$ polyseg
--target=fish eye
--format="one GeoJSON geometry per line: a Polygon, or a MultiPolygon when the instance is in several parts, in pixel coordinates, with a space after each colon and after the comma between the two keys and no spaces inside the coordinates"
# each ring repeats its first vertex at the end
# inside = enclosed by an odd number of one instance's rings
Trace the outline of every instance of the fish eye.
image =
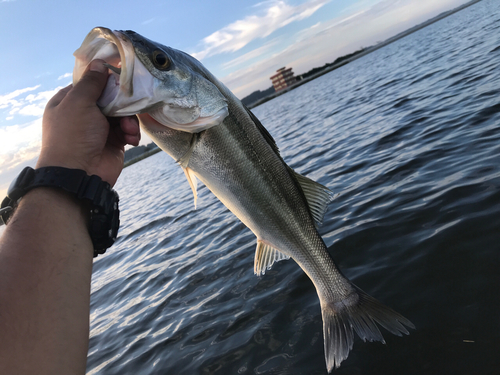
{"type": "Polygon", "coordinates": [[[170,67],[170,60],[164,52],[158,50],[153,53],[153,61],[155,65],[158,69],[164,70],[170,67]]]}

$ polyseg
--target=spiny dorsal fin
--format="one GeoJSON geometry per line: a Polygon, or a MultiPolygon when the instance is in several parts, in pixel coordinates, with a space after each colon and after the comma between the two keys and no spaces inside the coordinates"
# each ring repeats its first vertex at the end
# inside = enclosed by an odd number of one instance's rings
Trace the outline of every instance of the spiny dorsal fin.
{"type": "Polygon", "coordinates": [[[189,168],[183,168],[183,170],[185,174],[194,196],[194,204],[196,210],[197,198],[197,181],[198,181],[193,171],[189,168]]]}
{"type": "Polygon", "coordinates": [[[281,260],[289,259],[290,257],[286,255],[272,247],[258,240],[257,245],[255,256],[254,267],[254,273],[258,276],[264,275],[266,270],[269,270],[274,263],[281,260]]]}
{"type": "MultiPolygon", "coordinates": [[[[326,187],[312,180],[297,173],[291,168],[287,166],[292,174],[296,179],[300,186],[306,198],[307,203],[316,225],[317,226],[321,225],[325,212],[326,214],[327,205],[332,201],[334,193],[326,187]]],[[[280,155],[279,149],[275,141],[271,135],[256,116],[245,106],[243,105],[252,120],[264,138],[276,154],[282,159],[280,155]]]]}
{"type": "Polygon", "coordinates": [[[305,196],[310,211],[317,226],[321,225],[328,204],[332,201],[334,193],[326,187],[310,179],[299,174],[289,167],[290,172],[294,175],[300,186],[305,196]]]}
{"type": "Polygon", "coordinates": [[[278,156],[280,155],[279,149],[275,141],[271,135],[268,131],[262,124],[258,118],[252,113],[250,109],[243,105],[245,109],[256,126],[264,138],[278,156]]]}

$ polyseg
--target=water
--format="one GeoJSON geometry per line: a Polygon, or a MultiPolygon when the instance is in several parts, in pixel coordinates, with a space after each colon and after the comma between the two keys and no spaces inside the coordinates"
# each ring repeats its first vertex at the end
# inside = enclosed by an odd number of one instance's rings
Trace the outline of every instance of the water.
{"type": "MultiPolygon", "coordinates": [[[[356,341],[349,357],[335,374],[497,374],[500,370],[500,295],[500,72],[500,3],[486,0],[260,106],[253,111],[274,136],[286,161],[297,171],[316,180],[339,194],[328,209],[320,232],[342,271],[360,287],[410,319],[417,327],[409,336],[397,337],[385,332],[386,345],[356,341]]],[[[320,308],[313,285],[293,261],[279,262],[261,278],[253,276],[254,236],[204,187],[199,190],[198,210],[194,210],[192,194],[181,169],[162,152],[124,170],[116,187],[121,196],[122,226],[117,244],[94,262],[91,307],[91,334],[87,374],[326,374],[320,308]]]]}

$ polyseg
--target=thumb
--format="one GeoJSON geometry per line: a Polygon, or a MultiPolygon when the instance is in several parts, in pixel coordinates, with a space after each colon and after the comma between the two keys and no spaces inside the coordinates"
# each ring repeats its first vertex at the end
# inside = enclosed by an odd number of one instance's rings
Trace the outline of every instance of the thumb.
{"type": "Polygon", "coordinates": [[[78,100],[82,100],[88,102],[88,104],[94,104],[101,95],[106,85],[108,76],[108,69],[103,65],[104,61],[102,60],[93,60],[88,66],[85,72],[79,81],[74,86],[70,93],[70,95],[75,97],[78,100]]]}

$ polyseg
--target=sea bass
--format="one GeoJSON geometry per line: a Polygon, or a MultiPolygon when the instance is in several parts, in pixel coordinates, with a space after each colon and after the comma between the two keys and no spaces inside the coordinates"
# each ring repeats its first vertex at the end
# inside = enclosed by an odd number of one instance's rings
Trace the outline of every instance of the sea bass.
{"type": "Polygon", "coordinates": [[[227,208],[237,216],[257,237],[254,267],[255,275],[262,275],[277,261],[292,258],[310,278],[316,289],[321,305],[326,365],[329,372],[345,359],[353,345],[354,331],[365,341],[385,341],[376,323],[396,335],[408,334],[406,327],[415,328],[410,321],[365,293],[346,278],[336,266],[316,228],[321,221],[333,194],[329,189],[297,173],[284,162],[273,138],[251,111],[246,107],[196,59],[185,53],[149,40],[132,31],[113,31],[99,26],[91,31],[75,54],[76,60],[73,76],[74,84],[79,80],[88,64],[95,59],[105,60],[110,72],[107,85],[98,103],[106,116],[138,115],[142,131],[146,133],[183,168],[196,200],[197,180],[203,182],[227,208]]]}

